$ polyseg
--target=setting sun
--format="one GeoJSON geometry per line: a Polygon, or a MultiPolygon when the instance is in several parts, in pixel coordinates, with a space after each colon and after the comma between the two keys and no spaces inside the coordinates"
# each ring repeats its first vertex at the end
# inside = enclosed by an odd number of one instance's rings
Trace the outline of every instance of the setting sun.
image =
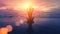
{"type": "Polygon", "coordinates": [[[24,0],[26,1],[19,1],[16,3],[15,1],[14,3],[8,2],[7,6],[6,7],[2,7],[2,9],[0,6],[0,10],[3,9],[10,9],[15,10],[21,12],[19,11],[23,12],[21,11],[26,12],[27,8],[29,8],[31,5],[33,9],[34,7],[34,12],[37,11],[42,12],[46,12],[54,8],[55,7],[51,7],[50,4],[43,3],[41,2],[40,4],[35,2],[34,0],[34,2],[29,0],[24,0]]]}
{"type": "Polygon", "coordinates": [[[23,4],[19,4],[12,9],[16,10],[27,11],[25,10],[31,7],[34,8],[35,11],[41,11],[45,12],[51,9],[51,8],[46,7],[44,6],[45,7],[41,6],[35,5],[31,3],[21,3],[23,4]]]}
{"type": "Polygon", "coordinates": [[[29,8],[31,4],[29,3],[27,3],[24,5],[25,9],[29,8]]]}

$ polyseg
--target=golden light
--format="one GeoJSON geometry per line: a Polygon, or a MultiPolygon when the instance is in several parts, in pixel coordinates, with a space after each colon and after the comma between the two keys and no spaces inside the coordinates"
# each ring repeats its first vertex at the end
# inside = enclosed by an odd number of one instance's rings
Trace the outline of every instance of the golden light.
{"type": "Polygon", "coordinates": [[[40,11],[47,12],[45,11],[50,10],[50,8],[45,6],[46,5],[39,5],[31,1],[27,0],[26,1],[20,2],[13,4],[12,3],[13,7],[12,5],[13,8],[11,9],[16,10],[21,11],[19,10],[26,12],[26,9],[30,7],[31,5],[33,9],[34,7],[34,11],[40,11]]]}
{"type": "Polygon", "coordinates": [[[40,7],[38,6],[37,6],[31,3],[26,3],[21,7],[24,8],[26,11],[26,9],[33,8],[36,10],[40,7]]]}
{"type": "Polygon", "coordinates": [[[29,8],[30,8],[31,5],[33,7],[31,8],[37,9],[38,6],[35,6],[34,4],[27,2],[25,3],[21,3],[14,7],[13,9],[16,10],[20,10],[24,11],[29,8]]]}
{"type": "Polygon", "coordinates": [[[16,10],[20,10],[25,12],[28,8],[30,8],[31,5],[33,9],[34,8],[35,11],[41,11],[45,12],[51,9],[47,7],[37,6],[31,3],[23,3],[21,4],[20,4],[14,7],[13,9],[16,10]]]}
{"type": "Polygon", "coordinates": [[[33,5],[29,3],[27,3],[24,5],[25,9],[26,9],[30,7],[30,5],[33,5]]]}
{"type": "MultiPolygon", "coordinates": [[[[42,2],[40,3],[41,2],[37,2],[34,0],[23,0],[25,1],[21,0],[17,0],[19,1],[13,0],[11,3],[10,1],[8,2],[9,1],[5,2],[9,10],[10,8],[14,10],[18,10],[21,11],[19,10],[25,11],[31,4],[34,9],[35,10],[41,11],[39,10],[45,11],[49,9],[50,5],[51,4],[47,4],[45,5],[45,2],[40,1],[42,2]],[[48,6],[49,7],[41,7],[43,6],[48,6]],[[37,5],[37,6],[36,7],[36,5],[37,5]]],[[[0,11],[2,9],[7,9],[4,7],[0,7],[0,11]]]]}

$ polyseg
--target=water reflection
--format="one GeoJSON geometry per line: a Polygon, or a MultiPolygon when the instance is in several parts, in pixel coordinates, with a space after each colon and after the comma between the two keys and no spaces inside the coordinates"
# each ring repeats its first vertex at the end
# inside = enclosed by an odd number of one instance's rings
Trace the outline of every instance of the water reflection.
{"type": "Polygon", "coordinates": [[[38,33],[43,34],[55,34],[59,33],[60,29],[59,30],[60,26],[59,23],[60,25],[60,18],[38,18],[37,17],[36,22],[33,26],[34,31],[35,33],[33,34],[40,34],[38,33]]]}

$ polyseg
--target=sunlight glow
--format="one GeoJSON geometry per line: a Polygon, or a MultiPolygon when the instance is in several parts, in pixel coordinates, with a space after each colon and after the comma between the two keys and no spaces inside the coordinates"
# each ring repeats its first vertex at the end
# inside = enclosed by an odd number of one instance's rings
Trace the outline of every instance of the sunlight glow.
{"type": "Polygon", "coordinates": [[[45,12],[49,10],[50,10],[50,8],[43,6],[45,7],[41,6],[35,5],[31,3],[21,3],[23,4],[19,4],[12,9],[17,10],[21,10],[25,12],[28,8],[30,8],[31,5],[33,9],[34,8],[35,11],[41,11],[45,12]]]}
{"type": "Polygon", "coordinates": [[[27,3],[24,5],[25,9],[29,8],[31,4],[29,3],[27,3]]]}
{"type": "MultiPolygon", "coordinates": [[[[46,5],[42,3],[35,3],[35,0],[34,2],[30,0],[24,0],[26,1],[21,1],[20,3],[20,0],[17,4],[16,2],[14,3],[9,2],[7,8],[10,9],[17,10],[18,11],[22,11],[26,12],[26,9],[30,7],[31,4],[32,8],[34,8],[34,11],[40,11],[45,12],[49,10],[51,10],[51,8],[49,8],[50,6],[51,5],[47,4],[46,5]],[[40,4],[41,4],[41,5],[40,6],[40,4]]],[[[0,11],[2,9],[7,9],[4,7],[0,7],[0,11]]]]}

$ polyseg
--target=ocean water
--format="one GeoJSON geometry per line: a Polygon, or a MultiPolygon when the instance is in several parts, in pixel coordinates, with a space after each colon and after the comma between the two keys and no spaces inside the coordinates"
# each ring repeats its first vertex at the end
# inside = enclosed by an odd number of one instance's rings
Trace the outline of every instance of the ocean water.
{"type": "MultiPolygon", "coordinates": [[[[7,14],[8,16],[3,16],[6,14],[3,13],[2,15],[0,15],[0,28],[7,26],[7,25],[12,25],[13,29],[12,32],[9,32],[8,34],[60,34],[60,14],[54,14],[52,13],[52,14],[50,13],[50,14],[48,13],[48,15],[41,17],[38,16],[38,17],[34,18],[34,23],[32,24],[32,28],[30,32],[28,31],[29,29],[28,29],[27,18],[25,18],[23,17],[23,18],[20,18],[20,17],[17,18],[17,17],[15,17],[15,14],[12,16],[10,14],[9,15],[7,14]],[[19,26],[16,26],[16,22],[19,24],[19,26]],[[23,21],[20,21],[20,20],[23,20],[23,21]],[[20,22],[23,22],[23,23],[20,23],[20,22]],[[4,14],[4,15],[3,14],[4,14]],[[51,15],[50,14],[51,14],[51,15]],[[52,15],[53,14],[53,15],[52,15]],[[49,15],[50,15],[50,16],[49,15]],[[23,22],[24,21],[24,22],[23,22]]],[[[13,14],[13,13],[12,13],[13,14]]]]}
{"type": "MultiPolygon", "coordinates": [[[[60,18],[34,18],[34,23],[32,24],[32,30],[33,31],[32,34],[60,34],[60,18]]],[[[8,34],[29,34],[27,30],[29,30],[27,29],[28,27],[27,27],[27,22],[26,21],[23,24],[20,24],[20,26],[15,26],[15,24],[10,20],[9,19],[5,19],[5,20],[3,19],[2,18],[0,19],[0,27],[3,27],[9,24],[13,26],[13,29],[12,32],[9,32],[8,34]],[[5,20],[8,20],[7,22],[5,20]],[[4,20],[4,21],[3,21],[4,20]]]]}

